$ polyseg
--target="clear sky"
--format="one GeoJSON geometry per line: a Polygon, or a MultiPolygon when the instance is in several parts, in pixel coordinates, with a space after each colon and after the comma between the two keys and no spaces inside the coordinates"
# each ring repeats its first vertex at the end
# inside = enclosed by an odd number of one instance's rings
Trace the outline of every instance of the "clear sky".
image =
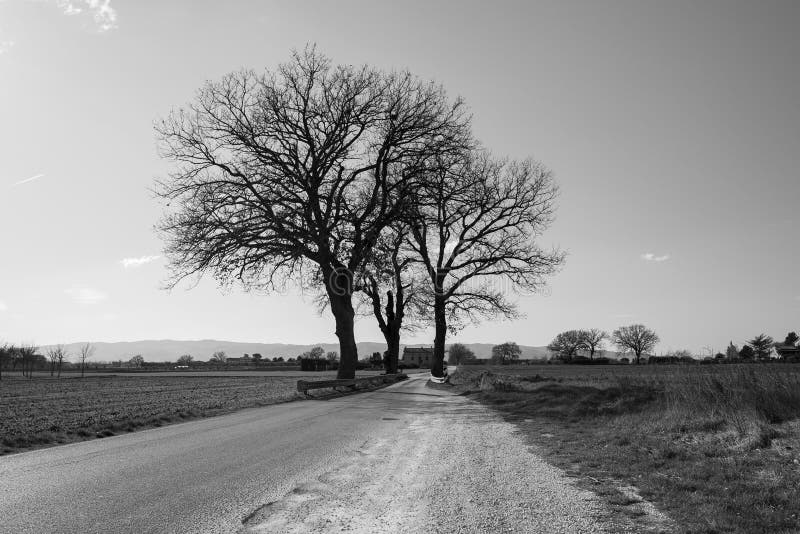
{"type": "MultiPolygon", "coordinates": [[[[84,340],[111,341],[161,338],[303,343],[335,341],[332,317],[317,315],[312,302],[295,294],[262,296],[219,290],[211,280],[168,292],[158,288],[167,275],[154,227],[161,210],[147,188],[170,168],[157,154],[152,122],[189,101],[203,82],[240,68],[272,68],[289,57],[290,50],[314,42],[336,62],[407,70],[442,83],[452,95],[463,95],[472,109],[476,133],[495,153],[519,158],[531,155],[553,169],[561,189],[557,219],[542,244],[557,244],[570,253],[563,271],[552,279],[547,295],[520,298],[525,320],[481,324],[462,331],[458,341],[542,345],[565,329],[644,323],[661,334],[660,350],[711,347],[718,350],[765,332],[777,338],[800,328],[800,246],[800,1],[603,1],[502,2],[426,1],[249,2],[96,0],[0,0],[0,340],[43,344],[84,340]]],[[[362,319],[356,327],[359,341],[382,340],[372,320],[362,319]]],[[[431,343],[431,330],[403,341],[431,343]]]]}

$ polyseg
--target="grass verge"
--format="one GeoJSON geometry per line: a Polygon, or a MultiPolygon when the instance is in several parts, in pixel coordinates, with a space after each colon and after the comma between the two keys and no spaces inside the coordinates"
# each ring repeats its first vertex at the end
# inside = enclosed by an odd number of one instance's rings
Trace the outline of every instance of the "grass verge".
{"type": "Polygon", "coordinates": [[[559,378],[529,374],[524,377],[504,368],[488,374],[472,369],[457,372],[450,382],[474,398],[494,408],[517,425],[549,461],[561,467],[606,500],[610,507],[645,532],[648,527],[640,499],[648,500],[671,518],[670,524],[650,525],[651,529],[706,533],[799,532],[800,528],[800,371],[793,366],[711,366],[664,372],[657,368],[634,375],[587,379],[578,368],[571,377],[566,370],[559,378]]]}

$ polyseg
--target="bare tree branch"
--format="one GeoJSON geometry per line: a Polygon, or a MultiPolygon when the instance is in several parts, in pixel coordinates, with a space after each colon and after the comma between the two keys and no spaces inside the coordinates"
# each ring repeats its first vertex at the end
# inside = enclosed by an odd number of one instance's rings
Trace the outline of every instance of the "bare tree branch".
{"type": "Polygon", "coordinates": [[[557,190],[550,171],[530,159],[521,162],[497,160],[484,151],[472,149],[438,158],[425,169],[425,178],[408,204],[411,233],[409,244],[428,273],[430,291],[433,295],[436,332],[433,374],[441,373],[446,332],[460,329],[466,322],[485,317],[517,317],[517,305],[506,297],[510,289],[536,292],[544,287],[546,279],[557,271],[565,257],[559,250],[543,250],[536,242],[552,221],[557,190]]]}

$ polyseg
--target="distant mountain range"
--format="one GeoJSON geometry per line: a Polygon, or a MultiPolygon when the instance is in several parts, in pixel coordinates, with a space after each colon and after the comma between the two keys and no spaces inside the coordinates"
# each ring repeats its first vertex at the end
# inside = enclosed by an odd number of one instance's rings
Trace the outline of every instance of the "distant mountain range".
{"type": "MultiPolygon", "coordinates": [[[[309,344],[252,343],[217,340],[144,340],[127,342],[94,342],[95,351],[91,361],[125,361],[138,354],[142,355],[146,361],[156,362],[167,361],[174,361],[183,354],[190,354],[197,360],[208,361],[215,351],[224,351],[228,357],[239,357],[245,354],[261,354],[263,358],[282,357],[286,358],[298,356],[316,346],[321,346],[326,352],[339,350],[338,344],[327,343],[309,344]]],[[[550,358],[550,352],[544,347],[520,345],[523,359],[550,358]]],[[[359,357],[366,357],[375,352],[382,352],[387,348],[383,342],[362,342],[358,344],[359,357]]],[[[465,343],[475,354],[478,358],[490,358],[493,345],[488,343],[465,343]]],[[[64,344],[65,349],[73,356],[77,354],[82,343],[64,344]]],[[[42,347],[39,352],[44,354],[48,347],[42,347]]],[[[606,352],[605,356],[617,356],[612,352],[606,352]]],[[[429,345],[409,344],[408,346],[431,346],[429,345]]]]}

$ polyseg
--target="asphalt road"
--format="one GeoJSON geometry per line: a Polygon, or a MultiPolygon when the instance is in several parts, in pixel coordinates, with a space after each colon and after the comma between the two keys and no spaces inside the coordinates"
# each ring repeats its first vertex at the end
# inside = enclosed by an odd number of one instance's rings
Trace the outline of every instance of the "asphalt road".
{"type": "MultiPolygon", "coordinates": [[[[463,397],[426,388],[424,375],[381,390],[329,399],[287,403],[93,441],[77,443],[0,458],[0,533],[191,532],[286,531],[321,532],[345,530],[375,532],[374,525],[383,525],[382,531],[414,530],[432,521],[424,512],[436,503],[438,493],[430,489],[460,470],[471,458],[496,474],[503,463],[525,466],[518,459],[529,454],[510,426],[463,397]],[[392,527],[385,513],[394,506],[374,497],[384,493],[387,500],[406,499],[406,510],[416,509],[417,527],[401,514],[392,517],[409,528],[392,527]],[[512,440],[499,460],[488,461],[484,451],[497,439],[512,440]],[[436,431],[431,425],[446,426],[448,421],[473,417],[478,410],[480,417],[472,426],[450,427],[449,434],[436,431]],[[323,497],[316,500],[317,524],[300,525],[312,516],[303,501],[311,490],[323,497]],[[454,449],[437,459],[436,452],[470,440],[478,432],[486,435],[468,451],[454,449]],[[361,527],[353,523],[352,511],[371,499],[375,514],[361,516],[361,527]],[[378,479],[368,495],[358,493],[378,479]],[[339,516],[327,508],[339,501],[339,516]],[[348,487],[349,502],[342,501],[343,487],[348,487]],[[278,502],[282,511],[269,508],[278,502]],[[389,473],[385,462],[394,462],[389,473]],[[424,503],[416,496],[426,494],[424,503]],[[346,523],[330,523],[335,518],[346,523]]],[[[545,498],[564,500],[565,510],[577,507],[569,499],[588,499],[560,481],[545,498]]],[[[509,472],[508,478],[536,485],[537,464],[509,472]]],[[[478,487],[487,477],[471,468],[478,487]]],[[[461,489],[470,493],[463,498],[472,500],[473,489],[461,489]]],[[[505,482],[497,482],[498,491],[504,491],[505,482]]],[[[450,531],[447,525],[435,530],[450,531]]]]}
{"type": "Polygon", "coordinates": [[[396,397],[381,395],[379,401],[372,392],[326,400],[297,402],[261,408],[119,436],[13,455],[0,458],[0,533],[177,532],[226,532],[241,526],[243,519],[264,504],[278,499],[297,484],[311,478],[342,459],[350,456],[372,436],[395,432],[402,423],[401,419],[388,419],[386,408],[396,403],[408,410],[419,409],[420,398],[404,394],[417,387],[418,379],[392,387],[396,397]]]}

